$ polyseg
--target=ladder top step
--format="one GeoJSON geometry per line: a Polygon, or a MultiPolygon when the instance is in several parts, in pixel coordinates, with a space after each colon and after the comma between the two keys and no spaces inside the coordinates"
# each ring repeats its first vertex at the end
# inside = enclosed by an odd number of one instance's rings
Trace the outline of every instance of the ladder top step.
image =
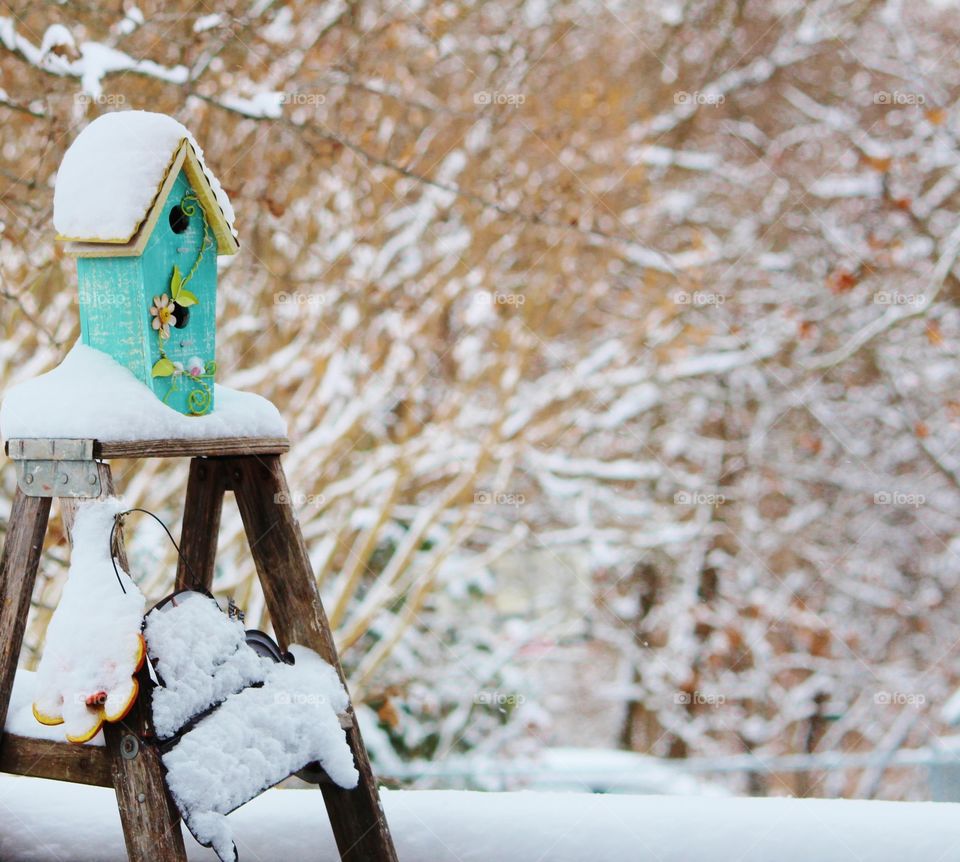
{"type": "Polygon", "coordinates": [[[287,437],[225,437],[204,439],[165,439],[133,441],[25,439],[13,439],[6,441],[5,452],[12,460],[71,460],[140,458],[201,457],[284,454],[291,448],[287,437]]]}

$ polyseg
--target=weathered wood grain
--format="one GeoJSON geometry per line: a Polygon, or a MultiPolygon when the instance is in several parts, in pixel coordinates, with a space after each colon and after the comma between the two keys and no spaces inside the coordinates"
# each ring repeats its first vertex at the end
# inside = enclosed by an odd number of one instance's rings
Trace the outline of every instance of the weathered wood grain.
{"type": "MultiPolygon", "coordinates": [[[[300,528],[292,507],[286,480],[278,456],[225,459],[228,481],[235,494],[274,629],[283,648],[296,642],[314,649],[343,676],[331,629],[322,605],[300,528]]],[[[361,779],[356,789],[346,790],[332,784],[320,784],[341,858],[350,862],[396,862],[397,856],[379,798],[376,781],[351,706],[347,709],[354,726],[345,732],[361,779]]]]}
{"type": "Polygon", "coordinates": [[[80,745],[26,737],[5,733],[0,744],[0,772],[105,787],[113,787],[110,759],[106,748],[102,746],[80,745]]]}
{"type": "Polygon", "coordinates": [[[27,497],[18,489],[14,497],[0,564],[0,731],[5,722],[37,572],[48,522],[51,503],[51,499],[27,497]]]}
{"type": "Polygon", "coordinates": [[[181,557],[178,561],[175,589],[211,589],[215,570],[215,558],[226,482],[223,462],[216,459],[195,458],[191,461],[181,533],[180,544],[181,557]]]}
{"type": "Polygon", "coordinates": [[[122,751],[126,741],[135,742],[146,726],[145,715],[145,698],[141,697],[130,716],[121,724],[106,724],[104,730],[111,770],[112,783],[116,792],[128,858],[132,862],[186,862],[187,858],[180,823],[180,817],[167,791],[159,750],[153,744],[138,742],[139,748],[134,758],[127,758],[122,751]]]}
{"type": "Polygon", "coordinates": [[[163,457],[161,458],[185,457],[282,454],[289,451],[290,446],[288,438],[234,437],[224,438],[188,440],[169,439],[146,441],[96,441],[94,448],[95,457],[106,459],[163,457]]]}
{"type": "MultiPolygon", "coordinates": [[[[94,444],[94,457],[99,459],[201,457],[283,454],[289,451],[290,443],[286,437],[230,437],[205,439],[167,439],[136,441],[109,441],[97,440],[94,444]]],[[[4,451],[9,456],[9,444],[5,442],[4,451]]]]}

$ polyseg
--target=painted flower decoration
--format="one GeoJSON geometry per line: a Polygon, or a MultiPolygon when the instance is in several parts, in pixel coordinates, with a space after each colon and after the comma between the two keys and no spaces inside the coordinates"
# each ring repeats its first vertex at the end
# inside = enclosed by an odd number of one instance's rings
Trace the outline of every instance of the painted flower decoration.
{"type": "Polygon", "coordinates": [[[190,358],[187,364],[186,368],[189,374],[194,377],[197,377],[203,374],[205,369],[205,362],[199,357],[195,356],[190,358]]]}
{"type": "Polygon", "coordinates": [[[174,313],[175,309],[174,304],[166,293],[161,296],[155,296],[153,299],[153,305],[150,309],[150,312],[153,317],[152,328],[158,331],[163,338],[169,338],[170,332],[170,326],[176,326],[177,321],[174,313]]]}

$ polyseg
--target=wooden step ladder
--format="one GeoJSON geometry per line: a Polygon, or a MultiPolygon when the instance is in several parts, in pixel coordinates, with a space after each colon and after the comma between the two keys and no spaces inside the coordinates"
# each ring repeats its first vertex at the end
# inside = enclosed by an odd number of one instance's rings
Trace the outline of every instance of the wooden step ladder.
{"type": "MultiPolygon", "coordinates": [[[[132,442],[10,440],[6,452],[17,465],[18,482],[0,564],[0,729],[4,727],[53,497],[60,499],[62,517],[69,536],[77,506],[87,499],[114,494],[110,459],[191,457],[175,589],[212,587],[218,533],[225,491],[234,493],[277,639],[283,649],[294,643],[312,648],[343,676],[332,633],[320,597],[279,457],[290,448],[287,439],[229,438],[213,440],[167,440],[132,442]]],[[[186,858],[179,816],[166,790],[160,756],[150,731],[148,707],[149,675],[146,664],[141,672],[141,697],[124,722],[104,725],[105,747],[55,742],[3,733],[0,739],[0,772],[115,788],[130,862],[180,862],[186,858]]],[[[360,778],[357,788],[348,791],[325,779],[320,786],[341,859],[357,862],[396,862],[396,854],[381,806],[377,786],[351,705],[348,709],[346,734],[360,778]]],[[[122,538],[115,552],[126,568],[122,538]]]]}

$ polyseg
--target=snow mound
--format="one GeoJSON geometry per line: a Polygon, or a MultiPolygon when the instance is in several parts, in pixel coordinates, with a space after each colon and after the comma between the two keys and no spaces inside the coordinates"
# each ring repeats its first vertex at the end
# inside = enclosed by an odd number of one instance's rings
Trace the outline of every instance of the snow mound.
{"type": "Polygon", "coordinates": [[[319,762],[332,780],[344,788],[356,787],[359,777],[337,715],[348,707],[348,697],[334,669],[306,647],[291,646],[296,664],[274,663],[262,687],[251,687],[228,697],[224,703],[181,736],[173,748],[162,755],[169,790],[190,831],[200,843],[211,846],[223,862],[234,859],[234,836],[226,815],[261,792],[313,762],[319,762]]]}
{"type": "MultiPolygon", "coordinates": [[[[798,799],[763,799],[635,796],[574,793],[490,793],[455,791],[381,791],[384,811],[402,862],[628,862],[639,859],[663,862],[904,862],[908,860],[952,860],[960,843],[960,804],[798,799]]],[[[0,858],[44,862],[123,862],[127,859],[113,789],[0,775],[0,858]]],[[[270,790],[231,816],[240,853],[247,860],[331,860],[339,858],[320,795],[316,790],[277,790],[270,790]]],[[[193,862],[210,860],[210,852],[187,841],[188,858],[193,862]]]]}
{"type": "Polygon", "coordinates": [[[193,148],[233,234],[235,216],[229,199],[216,178],[204,163],[202,151],[190,132],[181,123],[164,114],[132,110],[107,113],[95,119],[77,137],[65,153],[57,175],[54,196],[54,225],[60,236],[72,239],[108,241],[125,241],[133,235],[148,213],[175,152],[185,138],[193,148]]]}
{"type": "Polygon", "coordinates": [[[213,599],[201,593],[191,592],[176,596],[170,603],[147,614],[145,629],[148,653],[163,684],[152,693],[152,717],[157,735],[161,740],[171,737],[192,718],[233,694],[255,683],[262,683],[272,669],[273,661],[260,656],[246,644],[244,627],[239,621],[224,614],[213,599]]]}
{"type": "Polygon", "coordinates": [[[59,366],[45,374],[8,389],[0,406],[0,434],[5,438],[81,438],[115,442],[162,439],[206,439],[222,437],[286,437],[286,424],[273,404],[256,394],[236,391],[219,385],[215,386],[216,409],[205,416],[185,416],[165,405],[129,371],[106,354],[78,342],[59,366]]]}

